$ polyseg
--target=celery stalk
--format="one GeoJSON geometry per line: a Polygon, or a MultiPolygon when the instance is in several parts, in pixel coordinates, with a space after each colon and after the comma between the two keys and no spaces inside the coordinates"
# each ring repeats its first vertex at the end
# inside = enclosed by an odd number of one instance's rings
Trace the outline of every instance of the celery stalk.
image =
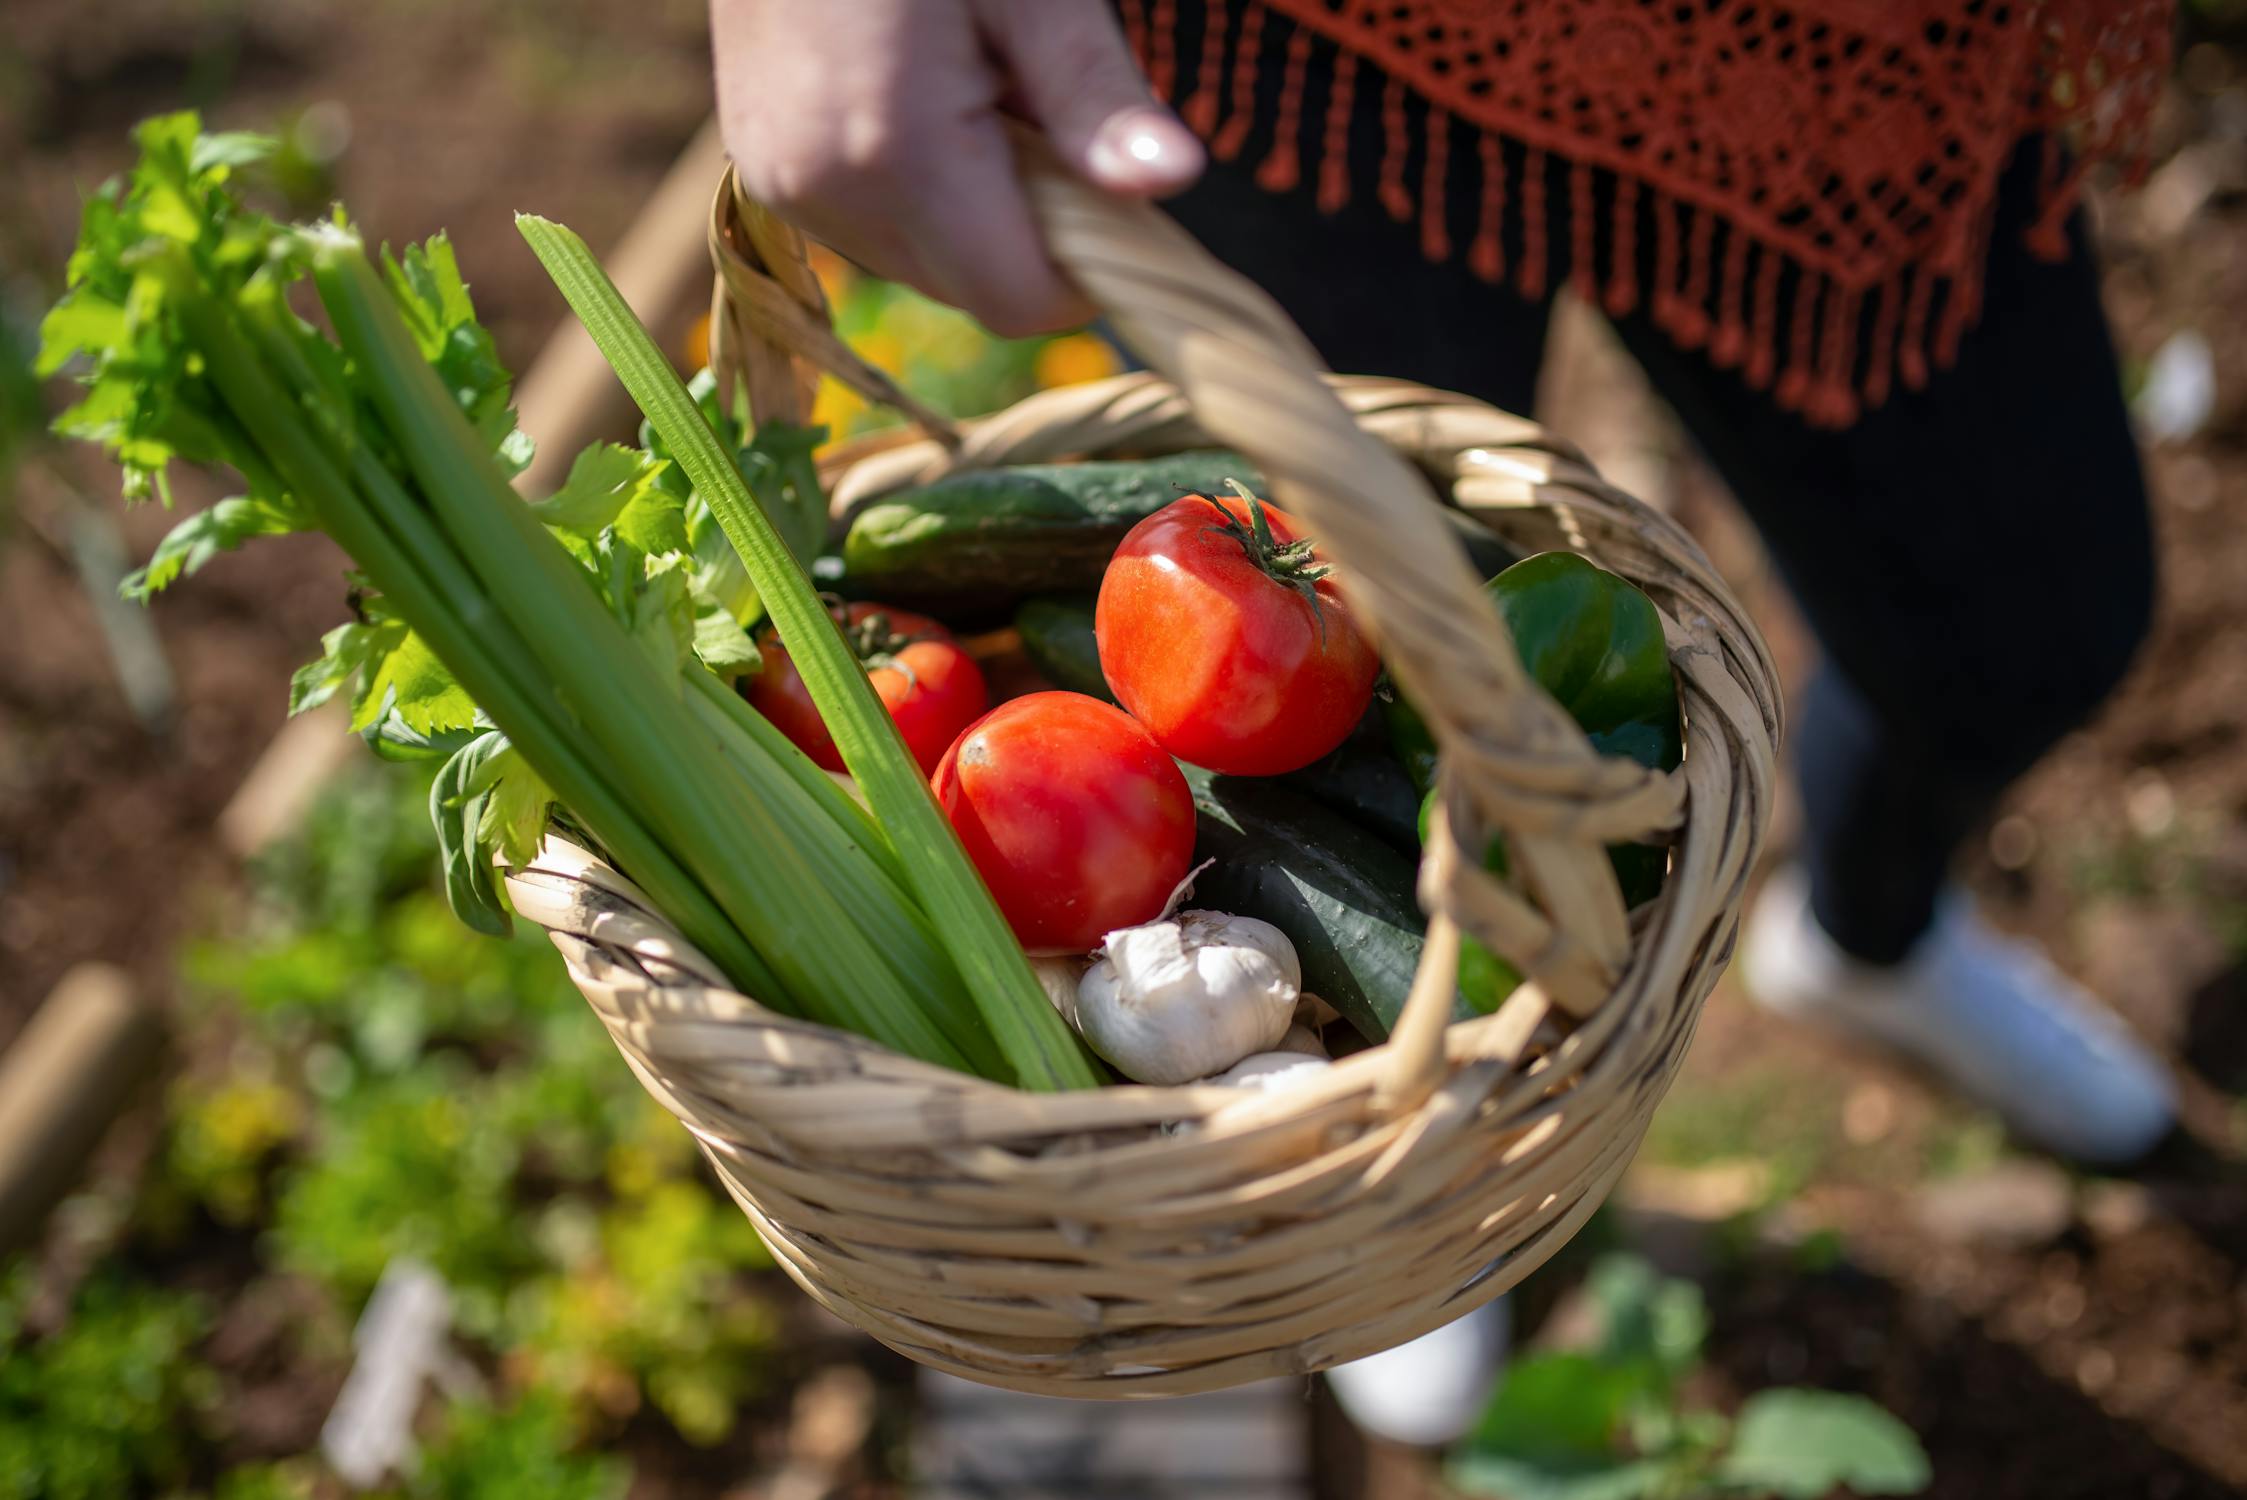
{"type": "Polygon", "coordinates": [[[755,584],[848,769],[861,787],[903,864],[913,893],[933,921],[1023,1087],[1042,1090],[1095,1087],[1099,1079],[1075,1035],[1052,1009],[1016,941],[823,604],[679,378],[581,239],[565,226],[519,214],[518,227],[680,467],[708,502],[755,584]]]}
{"type": "Polygon", "coordinates": [[[437,518],[474,574],[478,597],[488,596],[504,616],[524,622],[525,640],[577,714],[580,728],[631,781],[629,804],[700,882],[785,986],[779,1004],[858,1032],[915,1056],[967,1071],[966,1057],[914,1000],[884,952],[844,935],[857,927],[801,848],[741,779],[687,712],[677,680],[663,681],[603,607],[585,577],[517,498],[426,364],[354,236],[328,231],[315,238],[313,278],[340,342],[359,367],[379,415],[437,518]]]}

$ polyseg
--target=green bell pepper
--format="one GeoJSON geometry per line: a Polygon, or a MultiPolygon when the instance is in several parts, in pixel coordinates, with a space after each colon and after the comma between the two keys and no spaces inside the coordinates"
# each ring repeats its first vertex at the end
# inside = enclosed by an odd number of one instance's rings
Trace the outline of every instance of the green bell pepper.
{"type": "MultiPolygon", "coordinates": [[[[1655,769],[1674,769],[1683,757],[1677,690],[1658,613],[1646,595],[1629,582],[1574,553],[1555,551],[1532,556],[1506,569],[1488,583],[1527,672],[1571,715],[1601,754],[1623,756],[1655,769]]],[[[1419,826],[1424,840],[1434,797],[1436,749],[1426,722],[1400,693],[1387,706],[1392,743],[1423,797],[1419,826]]],[[[1471,939],[1463,941],[1459,974],[1462,994],[1473,1008],[1488,1013],[1519,983],[1518,971],[1471,939]]],[[[1636,906],[1659,892],[1667,853],[1658,846],[1624,844],[1609,850],[1627,906],[1636,906]]],[[[1503,875],[1507,856],[1502,840],[1494,837],[1485,850],[1484,868],[1503,875]]]]}

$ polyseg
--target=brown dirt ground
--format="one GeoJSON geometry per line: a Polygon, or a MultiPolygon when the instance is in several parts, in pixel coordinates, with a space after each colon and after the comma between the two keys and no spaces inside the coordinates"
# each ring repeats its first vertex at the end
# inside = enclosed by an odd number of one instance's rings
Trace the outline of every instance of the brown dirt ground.
{"type": "MultiPolygon", "coordinates": [[[[0,60],[0,257],[1,280],[50,289],[74,235],[77,198],[127,161],[129,125],[156,109],[203,105],[219,125],[268,128],[313,106],[339,107],[351,135],[334,184],[375,239],[405,240],[450,227],[505,358],[521,369],[562,310],[510,223],[510,210],[533,209],[573,224],[597,247],[611,242],[708,111],[707,60],[699,0],[423,3],[389,0],[341,8],[270,0],[119,0],[99,12],[61,0],[12,0],[0,60]]],[[[179,689],[180,717],[167,738],[150,738],[129,715],[75,574],[47,537],[63,536],[67,484],[115,510],[114,480],[91,455],[69,452],[27,475],[18,504],[29,522],[0,543],[0,1043],[72,962],[97,955],[127,963],[160,994],[170,943],[225,874],[205,853],[211,822],[284,715],[279,683],[342,615],[341,555],[319,540],[294,540],[223,560],[155,606],[155,621],[179,689]]],[[[144,557],[168,521],[154,506],[123,520],[128,549],[144,557]]],[[[199,477],[183,476],[183,504],[216,498],[199,477]]]]}

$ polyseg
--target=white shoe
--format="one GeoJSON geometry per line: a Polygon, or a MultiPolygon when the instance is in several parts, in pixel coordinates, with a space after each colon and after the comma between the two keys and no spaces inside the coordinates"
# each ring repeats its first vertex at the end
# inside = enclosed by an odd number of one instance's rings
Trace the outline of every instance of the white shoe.
{"type": "Polygon", "coordinates": [[[1956,893],[1943,902],[1934,924],[1906,959],[1894,966],[1867,965],[1839,949],[1813,916],[1800,870],[1789,866],[1770,877],[1754,906],[1742,955],[1744,978],[1755,1001],[1776,1014],[1887,1044],[1934,1069],[1965,1095],[1997,1111],[2018,1136],[2086,1164],[2135,1161],[2160,1141],[2174,1122],[2174,1084],[2165,1067],[2113,1015],[2028,945],[1993,933],[1956,893]]]}
{"type": "Polygon", "coordinates": [[[1504,1295],[1404,1345],[1326,1370],[1325,1377],[1343,1411],[1361,1431],[1397,1444],[1421,1447],[1444,1446],[1464,1435],[1478,1421],[1508,1355],[1511,1325],[1508,1297],[1504,1295]]]}

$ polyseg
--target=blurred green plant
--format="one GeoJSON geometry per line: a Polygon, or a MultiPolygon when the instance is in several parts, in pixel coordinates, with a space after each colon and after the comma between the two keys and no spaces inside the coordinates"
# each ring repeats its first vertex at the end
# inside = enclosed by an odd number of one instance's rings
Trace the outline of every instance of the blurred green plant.
{"type": "MultiPolygon", "coordinates": [[[[962,416],[986,413],[1021,400],[1039,390],[1114,374],[1121,366],[1115,351],[1101,336],[1086,332],[1012,340],[994,338],[965,314],[936,302],[907,287],[865,276],[823,247],[813,248],[812,264],[828,294],[837,331],[865,358],[898,378],[904,387],[939,411],[962,416]]],[[[872,406],[832,379],[822,384],[812,420],[840,439],[895,424],[895,414],[872,406]]],[[[698,348],[690,351],[689,364],[702,363],[698,348]]]]}
{"type": "MultiPolygon", "coordinates": [[[[415,1474],[402,1485],[361,1493],[361,1500],[619,1500],[630,1483],[630,1467],[621,1460],[580,1452],[580,1435],[565,1405],[549,1394],[535,1392],[505,1409],[483,1400],[465,1400],[448,1407],[421,1452],[415,1474]]],[[[324,1500],[343,1493],[315,1462],[299,1458],[240,1466],[221,1476],[211,1500],[324,1500]]]]}
{"type": "Polygon", "coordinates": [[[424,1260],[446,1279],[454,1294],[456,1321],[476,1336],[497,1336],[504,1293],[540,1267],[535,1247],[519,1229],[513,1185],[518,1156],[516,1141],[481,1118],[481,1090],[466,1071],[434,1057],[395,1077],[373,1080],[336,1100],[322,1117],[311,1155],[285,1177],[275,1206],[273,1253],[281,1266],[310,1276],[354,1305],[365,1298],[393,1258],[408,1254],[424,1260]]]}
{"type": "Polygon", "coordinates": [[[512,1361],[529,1382],[628,1415],[633,1390],[640,1389],[690,1443],[709,1445],[728,1436],[739,1404],[767,1388],[766,1360],[777,1334],[770,1309],[762,1301],[727,1295],[739,1271],[771,1263],[743,1215],[693,1182],[668,1177],[603,1213],[596,1223],[564,1204],[549,1210],[542,1225],[564,1268],[527,1286],[511,1310],[520,1342],[512,1361]]]}
{"type": "Polygon", "coordinates": [[[1515,1500],[1669,1500],[1703,1496],[1779,1497],[1783,1500],[1818,1500],[1842,1485],[1866,1496],[1918,1493],[1930,1480],[1925,1454],[1909,1428],[1862,1396],[1796,1388],[1771,1389],[1749,1396],[1735,1420],[1683,1401],[1683,1385],[1698,1367],[1709,1324],[1701,1293],[1691,1282],[1661,1277],[1643,1258],[1611,1254],[1594,1264],[1584,1284],[1600,1328],[1590,1348],[1528,1355],[1510,1364],[1478,1427],[1449,1458],[1448,1479],[1463,1492],[1515,1500]]]}
{"type": "Polygon", "coordinates": [[[236,1028],[219,1069],[175,1086],[164,1164],[168,1190],[234,1226],[269,1218],[268,1256],[355,1306],[397,1255],[424,1258],[452,1287],[458,1326],[493,1347],[514,1384],[551,1395],[571,1411],[621,1419],[647,1402],[692,1443],[714,1443],[731,1431],[739,1404],[761,1391],[775,1332],[770,1306],[740,1278],[772,1263],[744,1217],[704,1179],[692,1139],[639,1088],[539,934],[494,943],[463,932],[435,888],[436,842],[426,816],[427,767],[370,761],[345,774],[313,807],[299,835],[260,859],[241,935],[195,944],[186,962],[207,1026],[236,1028]]]}
{"type": "Polygon", "coordinates": [[[29,1273],[20,1264],[0,1287],[0,1495],[10,1500],[112,1500],[132,1494],[167,1492],[186,1478],[200,1423],[216,1392],[213,1377],[193,1353],[206,1328],[207,1312],[201,1300],[136,1284],[115,1267],[100,1269],[79,1288],[61,1328],[40,1338],[29,1337],[22,1322],[30,1287],[29,1273]]]}
{"type": "Polygon", "coordinates": [[[299,1136],[307,1113],[298,1093],[258,1066],[216,1077],[189,1077],[176,1083],[167,1102],[169,1118],[160,1178],[182,1202],[201,1205],[221,1224],[233,1228],[244,1228],[265,1212],[265,1169],[299,1136]]]}
{"type": "Polygon", "coordinates": [[[419,1471],[396,1500],[619,1500],[629,1483],[630,1469],[618,1459],[577,1453],[578,1432],[566,1406],[550,1395],[534,1393],[508,1409],[472,1402],[453,1405],[436,1440],[424,1450],[419,1471]]]}

